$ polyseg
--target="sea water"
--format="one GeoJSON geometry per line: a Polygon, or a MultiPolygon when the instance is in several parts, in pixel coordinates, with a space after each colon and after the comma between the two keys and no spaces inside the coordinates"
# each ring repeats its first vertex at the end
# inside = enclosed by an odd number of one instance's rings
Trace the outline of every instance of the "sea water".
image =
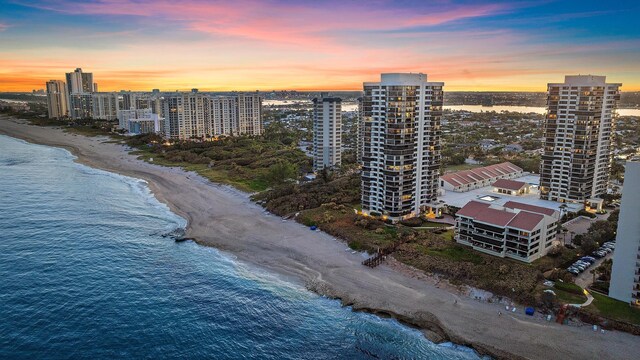
{"type": "Polygon", "coordinates": [[[74,156],[62,149],[32,144],[0,135],[0,359],[17,359],[209,358],[218,359],[477,359],[477,354],[470,349],[449,344],[437,345],[425,339],[419,331],[404,326],[395,321],[341,307],[338,301],[326,299],[273,275],[236,261],[231,255],[190,242],[177,243],[167,234],[185,226],[185,221],[155,199],[144,181],[90,168],[73,162],[74,156]]]}

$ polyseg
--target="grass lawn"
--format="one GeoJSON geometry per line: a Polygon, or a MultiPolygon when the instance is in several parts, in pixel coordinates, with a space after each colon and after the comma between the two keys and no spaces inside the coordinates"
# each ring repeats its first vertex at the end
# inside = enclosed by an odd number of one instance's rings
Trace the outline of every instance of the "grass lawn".
{"type": "Polygon", "coordinates": [[[475,264],[479,264],[483,261],[482,257],[472,250],[465,247],[451,244],[451,246],[443,249],[429,249],[427,248],[423,250],[425,254],[442,257],[455,261],[459,261],[470,262],[475,264]]]}
{"type": "Polygon", "coordinates": [[[446,166],[444,170],[445,173],[471,169],[481,167],[484,165],[480,164],[459,164],[461,165],[456,165],[446,166]]]}
{"type": "Polygon", "coordinates": [[[615,320],[632,323],[633,324],[640,325],[640,309],[633,308],[627,303],[593,292],[591,292],[595,300],[586,309],[605,317],[615,320]]]}

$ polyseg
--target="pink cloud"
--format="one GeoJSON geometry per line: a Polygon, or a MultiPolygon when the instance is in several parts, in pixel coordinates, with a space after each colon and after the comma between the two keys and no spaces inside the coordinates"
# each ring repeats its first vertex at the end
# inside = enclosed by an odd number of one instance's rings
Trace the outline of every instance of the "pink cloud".
{"type": "Polygon", "coordinates": [[[235,37],[279,44],[299,45],[313,43],[318,47],[335,50],[345,32],[350,31],[390,30],[422,26],[432,26],[469,18],[487,16],[508,11],[509,7],[503,4],[482,4],[451,7],[431,6],[428,12],[390,6],[381,8],[367,4],[357,4],[352,2],[332,3],[322,3],[318,6],[299,4],[284,4],[273,1],[258,1],[254,0],[212,3],[198,0],[177,1],[165,0],[152,1],[148,0],[103,0],[96,2],[80,2],[64,0],[30,6],[66,13],[77,14],[158,17],[162,19],[182,23],[185,28],[215,35],[235,37]]]}

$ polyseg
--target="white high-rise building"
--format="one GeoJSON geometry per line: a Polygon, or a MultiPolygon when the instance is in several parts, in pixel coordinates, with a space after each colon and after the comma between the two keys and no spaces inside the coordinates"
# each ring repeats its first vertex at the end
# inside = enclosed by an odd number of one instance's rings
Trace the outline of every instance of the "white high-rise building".
{"type": "Polygon", "coordinates": [[[66,73],[66,76],[68,91],[69,94],[88,93],[94,92],[97,85],[93,81],[93,73],[84,73],[81,68],[77,68],[74,72],[66,73]]]}
{"type": "Polygon", "coordinates": [[[237,106],[237,132],[234,132],[234,135],[260,135],[263,133],[262,116],[262,97],[256,94],[236,94],[237,106]]]}
{"type": "Polygon", "coordinates": [[[441,157],[440,122],[442,114],[443,90],[444,82],[427,82],[427,74],[401,73],[381,74],[381,82],[371,83],[364,83],[364,95],[362,105],[363,144],[362,157],[362,210],[364,214],[389,218],[394,221],[419,215],[426,212],[430,216],[436,215],[439,210],[435,203],[438,187],[438,180],[441,157]]]}
{"type": "Polygon", "coordinates": [[[165,133],[167,137],[184,140],[193,139],[205,139],[223,135],[262,135],[261,106],[261,99],[258,95],[212,96],[199,93],[195,89],[189,93],[182,93],[166,94],[163,101],[163,112],[165,133]]]}
{"type": "Polygon", "coordinates": [[[217,135],[225,135],[230,136],[238,133],[237,122],[238,117],[237,112],[238,111],[236,98],[232,97],[212,97],[210,100],[210,109],[211,107],[213,133],[217,135]]]}
{"type": "Polygon", "coordinates": [[[564,202],[579,202],[589,206],[601,206],[601,201],[596,198],[606,193],[612,154],[611,146],[613,131],[615,111],[620,98],[620,83],[606,83],[606,76],[578,75],[565,77],[565,83],[548,83],[547,112],[544,127],[545,134],[544,151],[541,162],[540,195],[542,199],[564,202]]]}
{"type": "Polygon", "coordinates": [[[152,109],[145,108],[143,109],[136,109],[120,110],[117,112],[117,116],[119,123],[117,128],[129,130],[129,121],[134,119],[149,118],[152,113],[152,109]]]}
{"type": "Polygon", "coordinates": [[[70,117],[74,119],[88,119],[93,117],[93,97],[91,93],[75,93],[73,94],[69,94],[69,109],[70,117]]]}
{"type": "Polygon", "coordinates": [[[363,111],[363,98],[358,98],[358,104],[357,127],[357,145],[356,152],[357,150],[356,158],[358,165],[362,165],[363,146],[364,138],[364,127],[363,118],[364,120],[363,111]]]}
{"type": "Polygon", "coordinates": [[[616,238],[616,248],[614,252],[609,294],[613,298],[630,303],[636,306],[640,306],[640,222],[638,216],[640,212],[640,160],[638,161],[630,161],[626,163],[623,189],[616,238]]]}
{"type": "Polygon", "coordinates": [[[183,140],[196,139],[204,139],[212,135],[211,127],[210,104],[210,96],[193,91],[188,93],[169,94],[165,98],[164,107],[165,129],[165,133],[167,137],[183,140]]]}
{"type": "Polygon", "coordinates": [[[341,140],[342,130],[341,126],[342,120],[341,99],[336,97],[329,97],[323,93],[320,98],[313,99],[314,106],[313,109],[313,168],[315,172],[327,168],[332,168],[341,165],[341,140]]]}
{"type": "Polygon", "coordinates": [[[111,120],[117,119],[119,108],[118,94],[110,92],[105,92],[103,93],[92,93],[92,103],[93,113],[92,115],[94,119],[111,120]]]}
{"type": "Polygon", "coordinates": [[[66,85],[63,81],[59,80],[51,80],[46,83],[46,90],[48,110],[48,118],[61,118],[69,116],[67,90],[66,85]]]}

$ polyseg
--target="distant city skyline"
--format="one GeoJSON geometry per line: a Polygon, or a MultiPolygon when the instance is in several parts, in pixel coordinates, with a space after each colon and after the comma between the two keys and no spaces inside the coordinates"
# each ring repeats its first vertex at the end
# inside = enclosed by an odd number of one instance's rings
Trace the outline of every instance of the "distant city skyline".
{"type": "Polygon", "coordinates": [[[166,91],[198,88],[202,91],[303,90],[360,90],[364,81],[374,81],[384,72],[427,72],[432,80],[447,82],[447,91],[546,91],[546,83],[562,80],[565,74],[606,75],[609,81],[624,84],[623,91],[640,91],[640,32],[635,17],[640,11],[638,2],[554,1],[531,2],[479,1],[436,1],[310,2],[282,0],[221,2],[193,0],[174,2],[168,0],[28,1],[0,0],[0,91],[29,91],[42,88],[48,80],[64,80],[61,75],[77,67],[93,73],[101,91],[160,89],[166,91]]]}

